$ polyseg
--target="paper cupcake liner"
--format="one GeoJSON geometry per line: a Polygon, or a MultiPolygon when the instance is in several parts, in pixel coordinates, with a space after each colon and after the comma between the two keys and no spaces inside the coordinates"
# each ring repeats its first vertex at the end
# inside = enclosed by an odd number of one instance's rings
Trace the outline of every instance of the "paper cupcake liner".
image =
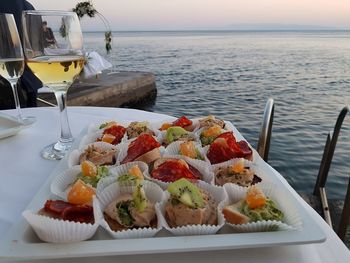
{"type": "MultiPolygon", "coordinates": [[[[139,161],[133,161],[135,162],[131,162],[121,165],[110,168],[109,172],[109,176],[102,179],[98,182],[97,189],[97,194],[101,193],[105,188],[111,184],[116,183],[119,176],[126,174],[129,170],[132,167],[136,165],[139,167],[145,177],[149,176],[148,171],[148,166],[146,163],[139,161]]],[[[134,184],[132,183],[128,184],[128,182],[122,182],[124,183],[119,183],[120,185],[125,186],[133,186],[134,184]]]]}
{"type": "Polygon", "coordinates": [[[65,200],[67,200],[67,193],[69,189],[70,186],[75,182],[77,177],[80,172],[81,174],[81,166],[79,165],[75,165],[61,173],[59,175],[55,177],[50,186],[50,189],[53,194],[60,197],[65,200]]]}
{"type": "Polygon", "coordinates": [[[40,215],[35,212],[28,210],[24,211],[22,214],[27,221],[31,226],[37,235],[40,239],[46,242],[55,243],[66,243],[79,242],[91,238],[95,233],[99,225],[99,219],[96,212],[95,203],[94,206],[94,213],[95,221],[93,225],[91,224],[75,222],[51,218],[46,216],[40,215]]]}
{"type": "MultiPolygon", "coordinates": [[[[300,230],[302,227],[302,221],[298,211],[289,198],[285,194],[285,193],[276,188],[273,184],[262,183],[258,186],[264,193],[268,197],[275,202],[276,206],[284,213],[284,217],[283,222],[270,220],[266,221],[261,221],[244,224],[232,224],[225,222],[237,232],[262,232],[266,231],[289,230],[300,230]]],[[[225,184],[224,188],[227,194],[227,199],[218,206],[221,212],[223,207],[228,205],[233,204],[245,198],[247,188],[238,186],[234,184],[225,184]]]]}
{"type": "Polygon", "coordinates": [[[144,181],[143,186],[147,199],[151,202],[155,204],[156,213],[157,217],[157,228],[146,227],[134,229],[130,229],[119,231],[114,231],[110,228],[103,215],[103,211],[107,206],[109,204],[119,196],[125,193],[132,193],[136,186],[122,187],[117,184],[110,185],[104,189],[102,193],[98,195],[97,206],[97,212],[100,219],[100,224],[112,237],[117,239],[132,238],[142,238],[151,237],[157,234],[162,228],[161,214],[158,208],[157,204],[163,200],[164,193],[161,188],[157,185],[151,182],[144,181]]]}
{"type": "Polygon", "coordinates": [[[117,161],[120,150],[119,152],[119,146],[114,146],[114,145],[103,142],[96,142],[86,145],[82,148],[80,150],[76,149],[71,152],[68,157],[68,167],[71,167],[75,165],[79,165],[80,163],[80,159],[79,161],[80,156],[89,146],[93,145],[97,147],[104,149],[102,150],[116,149],[116,159],[117,161]]]}
{"type": "MultiPolygon", "coordinates": [[[[169,156],[164,155],[163,158],[176,159],[181,159],[185,161],[190,165],[197,169],[202,175],[203,177],[199,180],[206,182],[210,184],[213,184],[214,180],[213,173],[209,164],[204,161],[192,159],[188,157],[179,155],[167,155],[169,156]]],[[[149,175],[144,177],[148,180],[152,181],[157,184],[163,189],[166,190],[168,186],[171,183],[167,182],[164,182],[160,180],[153,178],[152,179],[151,173],[152,175],[151,171],[149,171],[149,175]]]]}
{"type": "MultiPolygon", "coordinates": [[[[191,225],[176,227],[170,227],[166,221],[165,212],[165,206],[170,196],[169,192],[166,191],[164,194],[164,198],[162,204],[161,202],[159,206],[162,216],[162,221],[166,230],[177,236],[201,235],[207,235],[214,234],[224,225],[225,221],[222,213],[217,208],[217,225],[191,225]]],[[[215,201],[218,206],[225,200],[227,199],[226,193],[222,187],[219,187],[200,181],[196,184],[200,188],[211,194],[215,201]]]]}
{"type": "MultiPolygon", "coordinates": [[[[121,144],[120,147],[119,155],[117,160],[117,164],[119,164],[124,160],[127,155],[128,147],[132,141],[133,141],[137,138],[132,138],[134,139],[129,140],[126,142],[121,144]]],[[[166,149],[162,146],[159,147],[159,148],[161,156],[164,154],[165,150],[166,149]]],[[[158,138],[154,136],[153,137],[159,142],[158,138]]]]}
{"type": "Polygon", "coordinates": [[[214,184],[216,184],[215,181],[215,172],[218,168],[225,167],[233,165],[242,160],[244,161],[244,166],[246,167],[250,167],[254,173],[255,174],[263,180],[255,185],[259,185],[262,183],[271,183],[271,182],[268,175],[254,163],[246,159],[242,158],[236,158],[217,164],[211,165],[212,173],[213,171],[214,180],[214,184]]]}
{"type": "MultiPolygon", "coordinates": [[[[179,151],[180,151],[180,145],[184,142],[180,141],[176,141],[170,144],[166,147],[164,155],[181,155],[179,151]]],[[[205,162],[209,164],[210,164],[210,162],[206,156],[205,152],[204,152],[203,148],[200,143],[196,141],[195,144],[195,148],[198,149],[198,150],[200,154],[204,159],[205,162]]],[[[196,159],[194,160],[198,160],[200,159],[196,159]]]]}

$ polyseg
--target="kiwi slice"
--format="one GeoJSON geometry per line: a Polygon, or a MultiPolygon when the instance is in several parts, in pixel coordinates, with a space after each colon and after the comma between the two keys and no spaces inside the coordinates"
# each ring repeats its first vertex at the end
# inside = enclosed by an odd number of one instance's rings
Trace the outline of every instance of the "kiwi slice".
{"type": "Polygon", "coordinates": [[[198,187],[187,180],[183,178],[182,178],[170,184],[169,185],[167,189],[171,196],[179,201],[185,205],[192,208],[200,208],[204,207],[205,203],[200,190],[198,187]]]}
{"type": "Polygon", "coordinates": [[[143,189],[141,184],[137,184],[136,188],[132,195],[135,208],[140,212],[143,212],[146,207],[147,209],[148,201],[145,194],[144,189],[143,189]]]}
{"type": "Polygon", "coordinates": [[[177,140],[184,135],[188,133],[186,130],[180,127],[176,126],[175,126],[167,129],[166,137],[166,141],[169,145],[172,142],[177,140]]]}

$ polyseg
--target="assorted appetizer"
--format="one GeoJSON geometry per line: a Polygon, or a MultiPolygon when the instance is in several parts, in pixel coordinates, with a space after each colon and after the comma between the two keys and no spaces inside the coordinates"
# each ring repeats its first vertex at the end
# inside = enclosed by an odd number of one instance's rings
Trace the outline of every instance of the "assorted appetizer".
{"type": "Polygon", "coordinates": [[[217,224],[217,215],[216,208],[217,204],[211,195],[190,182],[184,178],[170,184],[169,185],[167,190],[170,194],[170,198],[165,205],[165,217],[170,227],[177,227],[191,225],[213,225],[217,224]]]}
{"type": "Polygon", "coordinates": [[[159,147],[161,146],[159,142],[152,136],[148,134],[142,134],[139,136],[129,144],[126,157],[121,161],[121,165],[122,164],[133,161],[142,161],[148,164],[151,163],[157,159],[160,158],[160,152],[159,147]]]}
{"type": "Polygon", "coordinates": [[[184,142],[179,145],[179,154],[182,155],[186,156],[193,159],[204,160],[204,159],[200,152],[196,147],[194,142],[192,141],[188,141],[190,142],[184,142]]]}
{"type": "Polygon", "coordinates": [[[100,129],[104,129],[101,137],[96,140],[97,141],[101,141],[109,143],[115,145],[119,144],[122,140],[126,131],[126,128],[122,126],[117,124],[116,122],[112,121],[113,122],[108,122],[101,125],[100,128],[100,129]]]}
{"type": "Polygon", "coordinates": [[[245,160],[241,159],[232,165],[217,167],[214,172],[215,178],[215,184],[218,185],[222,186],[227,183],[231,183],[236,184],[240,186],[247,187],[255,184],[259,182],[261,182],[261,178],[257,176],[254,172],[249,166],[245,166],[244,161],[245,160]]]}
{"type": "Polygon", "coordinates": [[[232,132],[226,132],[221,134],[211,143],[208,151],[207,156],[211,164],[215,164],[223,162],[235,158],[244,158],[250,160],[252,159],[252,151],[246,141],[241,141],[237,142],[232,132]]]}
{"type": "Polygon", "coordinates": [[[178,141],[191,141],[195,140],[194,136],[183,128],[178,126],[174,126],[167,129],[165,137],[163,143],[166,146],[173,142],[178,141]]]}
{"type": "Polygon", "coordinates": [[[202,144],[202,146],[210,145],[222,132],[222,128],[218,125],[215,124],[211,126],[204,129],[200,134],[200,140],[202,144]]]}
{"type": "Polygon", "coordinates": [[[117,199],[108,204],[104,211],[104,217],[106,221],[110,227],[113,231],[119,231],[127,229],[139,228],[144,227],[148,227],[155,228],[157,225],[157,220],[155,208],[155,205],[148,200],[141,184],[138,184],[132,194],[127,193],[120,195],[117,199]]]}
{"type": "Polygon", "coordinates": [[[183,128],[188,131],[193,131],[195,127],[194,128],[193,122],[186,117],[187,116],[182,116],[173,122],[169,123],[164,123],[159,130],[163,131],[168,130],[168,128],[176,126],[179,127],[183,128]]]}
{"type": "Polygon", "coordinates": [[[226,128],[225,127],[225,122],[222,120],[212,115],[210,115],[204,118],[199,120],[199,127],[201,128],[206,127],[204,128],[208,128],[212,126],[217,125],[222,129],[226,128]]]}
{"type": "Polygon", "coordinates": [[[86,205],[78,205],[63,201],[64,200],[47,200],[43,208],[37,212],[38,214],[52,218],[70,221],[83,223],[94,224],[94,220],[93,207],[86,205]]]}
{"type": "Polygon", "coordinates": [[[84,205],[92,205],[92,201],[93,197],[96,193],[96,189],[97,185],[100,180],[108,175],[108,168],[105,166],[97,166],[93,163],[89,161],[83,161],[81,164],[81,173],[78,174],[76,179],[74,183],[68,188],[67,195],[67,201],[73,204],[84,205]]]}
{"type": "Polygon", "coordinates": [[[143,180],[144,180],[144,176],[140,168],[136,165],[130,168],[127,173],[120,175],[117,179],[118,182],[123,184],[124,183],[131,183],[136,185],[138,183],[143,180]]]}
{"type": "MultiPolygon", "coordinates": [[[[41,215],[60,220],[98,225],[87,236],[76,240],[84,240],[91,237],[100,223],[99,220],[104,218],[102,226],[115,235],[119,235],[123,230],[134,229],[137,233],[126,237],[139,237],[139,232],[146,236],[150,234],[141,232],[148,229],[151,231],[160,230],[164,221],[156,218],[161,200],[161,210],[167,223],[171,228],[165,227],[170,231],[180,229],[180,235],[184,234],[182,226],[195,226],[199,228],[220,228],[224,223],[223,215],[227,222],[234,225],[270,220],[285,221],[283,213],[272,200],[265,196],[264,192],[255,185],[262,180],[254,171],[245,159],[251,160],[253,152],[246,141],[236,141],[233,132],[225,130],[225,122],[211,115],[194,122],[183,116],[171,123],[164,123],[159,130],[164,131],[158,135],[164,135],[163,141],[158,142],[149,126],[149,122],[131,122],[127,128],[115,122],[104,123],[98,128],[103,129],[102,136],[97,139],[98,143],[90,144],[82,153],[78,152],[74,155],[74,164],[78,163],[78,155],[81,168],[75,167],[63,174],[65,180],[59,180],[61,186],[59,195],[67,200],[47,200],[44,206],[35,216],[41,215]],[[247,187],[246,195],[243,200],[222,207],[220,200],[224,200],[227,193],[238,193],[234,191],[228,191],[225,187],[234,187],[240,191],[239,197],[230,198],[236,201],[243,196],[247,187]],[[160,144],[170,145],[166,150],[164,156],[174,156],[161,159],[160,144]],[[98,195],[93,204],[100,216],[96,216],[96,224],[92,205],[93,195],[98,195]],[[200,182],[196,184],[198,180],[204,180],[223,187],[214,186],[200,182]],[[211,164],[220,164],[212,166],[197,160],[203,160],[207,157],[211,164]],[[146,182],[145,177],[150,176],[157,184],[146,182]],[[123,165],[111,168],[106,166],[116,164],[117,160],[123,165]],[[160,186],[168,191],[168,198],[164,199],[164,193],[160,186]],[[125,135],[125,142],[120,147],[112,146],[122,142],[125,135]],[[209,146],[205,157],[202,146],[209,146]],[[222,214],[217,212],[218,204],[222,210],[222,214]],[[114,174],[110,169],[115,169],[115,176],[107,177],[114,174]],[[196,128],[200,128],[199,132],[191,132],[196,128]],[[238,160],[230,160],[235,158],[245,158],[238,160]],[[242,187],[227,184],[228,182],[242,187]],[[97,186],[103,190],[96,190],[97,186]],[[126,142],[126,137],[131,140],[126,142]]],[[[41,238],[49,241],[54,239],[41,238]]],[[[203,232],[192,232],[196,234],[203,232]]]]}
{"type": "Polygon", "coordinates": [[[81,173],[77,175],[77,180],[81,180],[86,184],[90,185],[95,188],[97,187],[97,183],[103,178],[107,176],[109,171],[108,167],[104,166],[96,166],[93,162],[89,161],[86,160],[81,163],[81,173]]]}
{"type": "Polygon", "coordinates": [[[222,212],[227,222],[231,224],[245,224],[250,222],[265,221],[269,220],[282,221],[284,217],[284,215],[282,211],[278,209],[274,201],[265,196],[262,190],[256,186],[251,186],[248,190],[245,199],[238,202],[224,207],[222,212]]]}
{"type": "Polygon", "coordinates": [[[140,135],[145,133],[151,135],[155,135],[153,131],[149,128],[149,123],[145,121],[146,122],[140,122],[134,121],[136,122],[131,122],[127,128],[126,131],[128,139],[130,139],[138,137],[140,135]]]}
{"type": "Polygon", "coordinates": [[[79,158],[79,162],[81,163],[87,160],[91,162],[96,165],[112,165],[116,163],[116,156],[117,150],[115,149],[104,149],[101,147],[96,146],[92,144],[92,145],[88,146],[85,150],[80,156],[79,158]]]}
{"type": "Polygon", "coordinates": [[[163,182],[173,182],[179,179],[184,178],[191,180],[197,180],[202,178],[202,176],[198,170],[189,164],[185,161],[181,159],[163,158],[159,158],[154,164],[153,169],[151,173],[151,177],[155,179],[159,180],[163,182]]]}

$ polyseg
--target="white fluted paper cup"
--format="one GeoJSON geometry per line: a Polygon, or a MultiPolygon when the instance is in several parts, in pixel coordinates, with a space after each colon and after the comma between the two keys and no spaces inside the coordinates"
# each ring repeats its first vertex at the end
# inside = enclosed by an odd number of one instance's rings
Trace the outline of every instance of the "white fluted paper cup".
{"type": "MultiPolygon", "coordinates": [[[[225,221],[223,216],[221,212],[216,207],[217,219],[217,225],[191,225],[175,227],[170,227],[167,221],[165,213],[165,206],[168,201],[170,197],[170,194],[167,190],[164,195],[163,203],[160,203],[159,207],[162,214],[162,219],[165,229],[172,233],[174,235],[178,236],[201,235],[207,235],[214,234],[224,225],[225,221]]],[[[226,193],[222,187],[211,185],[205,182],[199,181],[197,184],[197,186],[211,195],[214,199],[217,206],[219,206],[223,201],[227,199],[226,193]]]]}
{"type": "Polygon", "coordinates": [[[55,243],[69,243],[78,242],[89,239],[94,235],[99,225],[99,219],[96,212],[95,205],[94,206],[94,216],[95,220],[94,224],[76,222],[51,218],[47,216],[40,215],[36,212],[29,210],[24,211],[22,214],[29,224],[30,224],[34,231],[40,239],[46,242],[55,243]]]}
{"type": "Polygon", "coordinates": [[[143,187],[147,198],[150,202],[155,204],[155,207],[157,219],[157,225],[155,228],[149,227],[135,228],[131,229],[127,229],[120,231],[113,231],[110,227],[106,220],[104,219],[103,212],[106,207],[119,196],[126,193],[133,193],[136,186],[120,186],[117,184],[113,184],[106,187],[98,197],[97,208],[98,217],[101,218],[100,224],[112,237],[117,239],[134,238],[142,238],[151,237],[157,234],[162,228],[161,214],[158,208],[157,203],[161,202],[163,199],[164,192],[159,186],[151,182],[143,181],[143,187]]]}
{"type": "Polygon", "coordinates": [[[81,149],[76,149],[71,152],[68,157],[68,167],[71,167],[75,165],[79,165],[80,163],[80,157],[88,147],[93,145],[93,146],[101,148],[103,150],[116,150],[115,158],[116,160],[118,159],[119,151],[119,146],[117,146],[103,142],[96,142],[86,145],[81,149]]]}
{"type": "MultiPolygon", "coordinates": [[[[302,221],[299,213],[297,209],[294,205],[292,201],[282,191],[277,188],[272,184],[263,183],[258,186],[264,193],[267,197],[274,201],[278,209],[282,211],[284,215],[283,221],[269,220],[265,220],[256,222],[252,222],[245,224],[231,224],[226,222],[234,231],[239,232],[259,232],[283,230],[300,230],[302,227],[302,221]]],[[[227,199],[219,205],[220,212],[224,208],[222,207],[236,203],[245,198],[248,188],[238,186],[234,184],[225,184],[224,188],[227,194],[227,199]]]]}
{"type": "MultiPolygon", "coordinates": [[[[204,161],[192,159],[188,157],[179,155],[167,155],[169,156],[164,155],[163,158],[168,159],[178,159],[183,160],[188,164],[195,168],[202,176],[203,177],[198,180],[203,181],[213,185],[214,181],[213,173],[209,164],[204,161]]],[[[166,182],[156,179],[152,177],[152,171],[150,171],[148,177],[146,174],[146,179],[150,180],[159,185],[162,189],[166,190],[168,186],[171,182],[166,182]]]]}
{"type": "Polygon", "coordinates": [[[268,175],[261,169],[259,169],[258,165],[250,161],[243,158],[235,158],[237,159],[232,159],[225,162],[219,163],[220,164],[211,165],[211,167],[213,174],[214,178],[214,182],[217,186],[218,185],[216,179],[216,172],[219,168],[223,168],[237,164],[239,162],[243,161],[244,163],[244,167],[249,167],[253,172],[256,175],[261,179],[261,182],[257,183],[257,185],[263,182],[267,183],[271,182],[268,175]]]}
{"type": "Polygon", "coordinates": [[[50,189],[53,194],[60,197],[65,200],[67,199],[67,194],[69,190],[69,187],[76,181],[77,177],[81,172],[81,166],[79,165],[75,165],[61,173],[57,176],[55,177],[50,186],[50,189]]]}
{"type": "MultiPolygon", "coordinates": [[[[101,179],[98,183],[97,186],[97,194],[101,193],[105,188],[111,184],[116,183],[117,183],[118,178],[122,175],[127,174],[130,168],[136,165],[139,167],[144,177],[148,177],[149,175],[148,170],[148,166],[146,163],[139,161],[133,161],[135,162],[131,162],[121,165],[112,167],[109,171],[109,176],[101,179]]],[[[131,186],[135,184],[133,183],[123,182],[122,185],[125,186],[131,186]]]]}

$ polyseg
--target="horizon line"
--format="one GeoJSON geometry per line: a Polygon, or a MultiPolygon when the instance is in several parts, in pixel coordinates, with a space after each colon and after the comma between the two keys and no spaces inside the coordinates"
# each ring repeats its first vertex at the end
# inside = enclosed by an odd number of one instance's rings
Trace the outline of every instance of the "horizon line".
{"type": "Polygon", "coordinates": [[[136,29],[120,30],[122,29],[110,30],[106,29],[104,30],[100,29],[96,30],[84,30],[83,32],[89,33],[98,32],[104,32],[108,31],[117,32],[182,32],[205,31],[211,31],[232,32],[245,32],[250,31],[255,32],[259,31],[264,32],[294,32],[321,31],[350,31],[350,27],[349,29],[326,28],[320,29],[267,29],[262,29],[256,28],[258,29],[136,29]]]}

